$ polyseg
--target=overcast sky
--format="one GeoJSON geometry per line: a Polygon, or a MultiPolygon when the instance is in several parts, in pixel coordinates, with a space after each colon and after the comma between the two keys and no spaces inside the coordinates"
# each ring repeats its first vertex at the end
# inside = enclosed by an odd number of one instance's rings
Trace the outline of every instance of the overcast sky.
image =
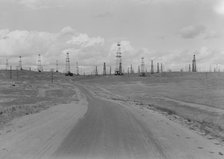
{"type": "Polygon", "coordinates": [[[162,62],[167,69],[186,69],[191,62],[193,54],[195,53],[198,61],[199,69],[209,69],[210,66],[215,67],[224,65],[224,0],[0,0],[0,64],[3,69],[7,57],[9,60],[9,64],[14,66],[18,65],[18,57],[22,55],[24,67],[36,67],[37,59],[37,55],[41,53],[42,61],[46,68],[55,67],[56,60],[58,60],[62,70],[64,69],[66,52],[70,53],[72,67],[77,60],[85,72],[93,70],[94,65],[102,66],[104,62],[114,67],[115,62],[116,42],[120,41],[122,45],[122,49],[123,61],[125,69],[132,64],[136,69],[140,62],[140,58],[144,57],[149,71],[150,60],[154,59],[157,62],[162,62]]]}

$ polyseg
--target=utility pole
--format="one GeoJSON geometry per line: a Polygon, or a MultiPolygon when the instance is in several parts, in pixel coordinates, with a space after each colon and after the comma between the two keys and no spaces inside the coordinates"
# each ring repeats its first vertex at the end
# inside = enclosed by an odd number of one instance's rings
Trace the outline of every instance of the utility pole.
{"type": "Polygon", "coordinates": [[[151,74],[154,74],[154,67],[153,60],[151,60],[151,74]]]}
{"type": "Polygon", "coordinates": [[[77,76],[79,76],[79,67],[78,62],[76,62],[76,66],[77,76]]]}
{"type": "Polygon", "coordinates": [[[17,79],[17,81],[19,77],[18,73],[19,75],[18,67],[17,65],[16,69],[16,73],[17,79]]]}
{"type": "Polygon", "coordinates": [[[12,78],[12,66],[10,66],[10,81],[12,78]]]}
{"type": "Polygon", "coordinates": [[[8,70],[8,58],[6,58],[6,70],[8,70]]]}

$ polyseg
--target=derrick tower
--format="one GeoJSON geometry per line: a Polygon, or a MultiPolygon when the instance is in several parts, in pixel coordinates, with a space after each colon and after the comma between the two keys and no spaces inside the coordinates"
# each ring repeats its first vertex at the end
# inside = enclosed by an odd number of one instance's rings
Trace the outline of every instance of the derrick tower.
{"type": "Polygon", "coordinates": [[[98,69],[96,65],[95,71],[95,75],[98,76],[98,69]]]}
{"type": "Polygon", "coordinates": [[[154,67],[153,60],[151,60],[151,74],[154,74],[154,67]]]}
{"type": "Polygon", "coordinates": [[[162,74],[163,70],[163,64],[161,63],[160,71],[162,74]]]}
{"type": "Polygon", "coordinates": [[[194,54],[193,56],[192,65],[192,72],[197,72],[196,62],[196,58],[194,54]]]}
{"type": "Polygon", "coordinates": [[[19,70],[22,70],[22,58],[23,57],[19,56],[19,70]]]}
{"type": "Polygon", "coordinates": [[[159,63],[157,63],[157,73],[160,73],[159,63]]]}
{"type": "Polygon", "coordinates": [[[122,58],[121,53],[121,44],[119,43],[117,43],[117,47],[116,60],[116,64],[115,75],[123,75],[122,70],[122,60],[121,56],[122,58]]]}
{"type": "Polygon", "coordinates": [[[59,65],[58,67],[58,60],[56,60],[56,72],[60,72],[58,70],[59,65]]]}
{"type": "Polygon", "coordinates": [[[105,77],[106,73],[106,63],[104,61],[103,68],[103,74],[105,77]]]}
{"type": "Polygon", "coordinates": [[[145,68],[144,57],[142,57],[141,60],[141,69],[140,76],[145,76],[145,68]]]}
{"type": "Polygon", "coordinates": [[[9,66],[8,62],[8,58],[6,58],[6,70],[8,70],[8,66],[9,66]]]}
{"type": "Polygon", "coordinates": [[[41,63],[41,56],[42,55],[38,54],[38,63],[37,68],[38,72],[42,72],[43,71],[41,63]]]}
{"type": "Polygon", "coordinates": [[[69,74],[70,74],[70,64],[69,53],[67,53],[66,56],[66,73],[69,74]]]}

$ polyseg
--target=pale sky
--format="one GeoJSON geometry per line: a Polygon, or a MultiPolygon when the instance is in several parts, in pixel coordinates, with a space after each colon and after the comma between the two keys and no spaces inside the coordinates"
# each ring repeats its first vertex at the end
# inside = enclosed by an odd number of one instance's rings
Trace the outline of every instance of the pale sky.
{"type": "Polygon", "coordinates": [[[141,57],[144,57],[147,69],[149,70],[149,66],[152,59],[165,65],[166,69],[186,69],[191,62],[193,54],[196,53],[199,70],[209,69],[210,66],[215,67],[219,66],[224,70],[224,0],[0,0],[0,62],[1,68],[5,68],[5,62],[7,57],[10,65],[14,66],[18,66],[18,57],[22,56],[24,67],[36,67],[37,59],[37,55],[41,54],[42,58],[42,62],[45,68],[55,68],[55,63],[58,59],[62,71],[65,67],[65,58],[67,50],[70,53],[72,70],[75,70],[75,64],[77,60],[82,67],[82,71],[91,72],[97,64],[101,68],[104,62],[114,67],[116,50],[115,45],[119,40],[122,45],[123,64],[125,69],[132,64],[136,68],[140,63],[141,57]]]}

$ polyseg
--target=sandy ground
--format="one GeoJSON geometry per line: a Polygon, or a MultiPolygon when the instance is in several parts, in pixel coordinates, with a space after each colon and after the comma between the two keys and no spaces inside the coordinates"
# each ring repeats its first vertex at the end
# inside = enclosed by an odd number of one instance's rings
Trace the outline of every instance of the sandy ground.
{"type": "Polygon", "coordinates": [[[0,159],[23,159],[44,158],[48,158],[57,148],[81,117],[86,113],[87,109],[87,102],[84,96],[79,93],[79,101],[76,101],[69,104],[63,104],[52,107],[39,113],[25,116],[16,119],[11,122],[0,131],[0,159]]]}

